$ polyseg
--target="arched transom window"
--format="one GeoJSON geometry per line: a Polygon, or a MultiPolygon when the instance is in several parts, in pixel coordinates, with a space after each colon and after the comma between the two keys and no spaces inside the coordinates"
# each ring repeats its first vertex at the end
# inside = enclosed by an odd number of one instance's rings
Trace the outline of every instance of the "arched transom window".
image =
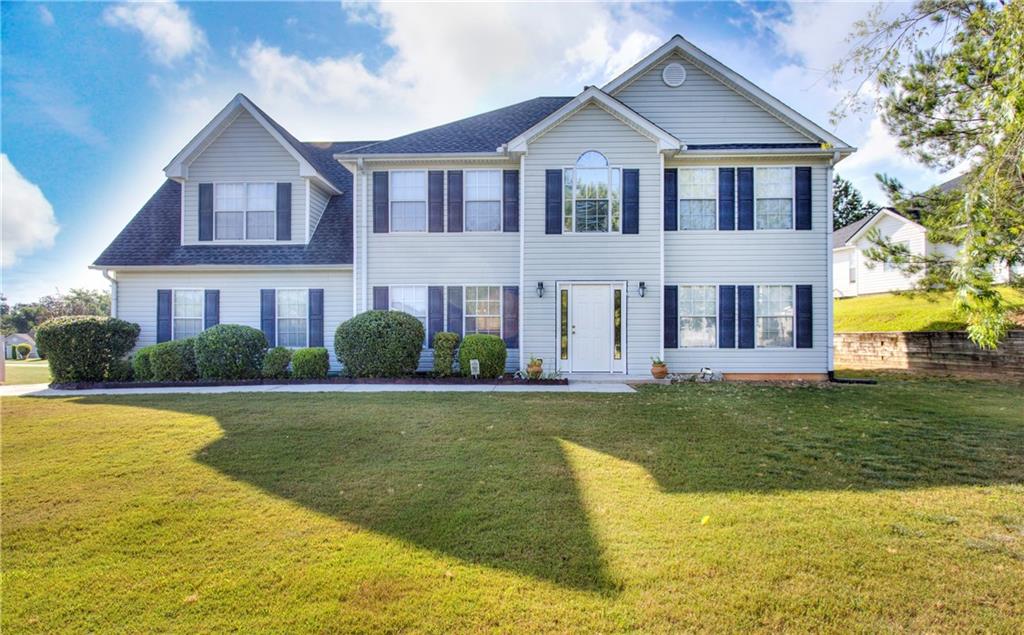
{"type": "Polygon", "coordinates": [[[621,169],[610,166],[605,156],[598,151],[586,151],[578,158],[574,167],[565,168],[563,176],[563,220],[565,232],[619,232],[621,213],[621,169]]]}

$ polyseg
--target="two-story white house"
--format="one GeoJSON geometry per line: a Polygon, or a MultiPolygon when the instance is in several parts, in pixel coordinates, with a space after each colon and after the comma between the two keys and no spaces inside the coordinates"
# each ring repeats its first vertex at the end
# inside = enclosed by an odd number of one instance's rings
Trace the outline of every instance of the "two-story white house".
{"type": "Polygon", "coordinates": [[[357,313],[373,309],[402,310],[421,318],[427,331],[422,366],[430,367],[432,334],[442,330],[501,335],[509,348],[509,370],[523,368],[531,355],[544,359],[545,368],[573,376],[648,376],[652,356],[664,358],[673,372],[693,372],[707,366],[733,376],[822,377],[831,370],[832,310],[831,182],[833,166],[854,149],[677,35],[604,87],[590,86],[574,97],[543,97],[387,141],[301,143],[242,94],[233,99],[164,169],[168,180],[94,263],[113,281],[115,316],[141,324],[140,345],[193,335],[217,322],[246,324],[262,329],[272,344],[290,346],[325,345],[332,353],[335,327],[357,313]]]}

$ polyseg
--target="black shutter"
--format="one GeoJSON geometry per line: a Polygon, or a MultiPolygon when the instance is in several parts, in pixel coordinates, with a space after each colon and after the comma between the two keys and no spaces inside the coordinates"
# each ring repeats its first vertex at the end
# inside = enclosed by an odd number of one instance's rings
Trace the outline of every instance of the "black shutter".
{"type": "Polygon", "coordinates": [[[389,288],[386,286],[375,286],[373,289],[373,310],[389,310],[389,288]]]}
{"type": "Polygon", "coordinates": [[[444,330],[444,286],[429,286],[428,291],[428,348],[433,348],[434,336],[439,332],[444,330]]]}
{"type": "Polygon", "coordinates": [[[308,347],[322,347],[324,344],[324,289],[308,289],[308,347]]]}
{"type": "Polygon", "coordinates": [[[667,348],[678,348],[679,321],[678,314],[678,287],[675,285],[666,285],[664,288],[664,346],[667,348]]]}
{"type": "Polygon", "coordinates": [[[545,175],[545,234],[562,234],[562,170],[558,169],[548,169],[545,175]]]}
{"type": "Polygon", "coordinates": [[[276,238],[280,241],[287,241],[291,240],[291,228],[292,222],[291,215],[292,211],[291,188],[291,183],[277,183],[276,220],[276,238]]]}
{"type": "Polygon", "coordinates": [[[795,230],[812,230],[812,200],[811,167],[795,167],[795,192],[796,196],[795,205],[795,230]]]}
{"type": "Polygon", "coordinates": [[[157,290],[157,307],[156,340],[158,343],[171,340],[172,334],[172,291],[167,289],[157,290]]]}
{"type": "Polygon", "coordinates": [[[623,210],[622,229],[622,234],[638,234],[639,230],[639,169],[622,169],[622,184],[623,188],[622,195],[623,210]]]}
{"type": "Polygon", "coordinates": [[[503,232],[519,232],[519,170],[503,170],[503,232]]]}
{"type": "Polygon", "coordinates": [[[199,217],[198,240],[203,241],[209,241],[213,240],[214,226],[213,198],[213,183],[199,183],[199,217]]]}
{"type": "Polygon", "coordinates": [[[429,232],[444,232],[444,172],[440,170],[433,170],[428,172],[428,228],[429,232]]]}
{"type": "Polygon", "coordinates": [[[738,286],[738,348],[755,348],[754,290],[753,286],[738,286]]]}
{"type": "Polygon", "coordinates": [[[463,232],[463,171],[448,171],[448,232],[463,232]]]}
{"type": "Polygon", "coordinates": [[[463,291],[462,287],[457,286],[447,287],[448,305],[448,331],[455,333],[461,336],[463,331],[463,291]]]}
{"type": "Polygon", "coordinates": [[[812,285],[797,285],[795,302],[796,306],[796,348],[812,348],[813,344],[812,293],[812,285]]]}
{"type": "Polygon", "coordinates": [[[219,290],[213,290],[209,289],[204,291],[204,330],[219,324],[219,290]]]}
{"type": "Polygon", "coordinates": [[[517,349],[519,346],[519,286],[505,286],[503,289],[503,337],[507,349],[517,349]]]}
{"type": "Polygon", "coordinates": [[[261,303],[261,329],[267,339],[268,347],[272,347],[276,346],[276,289],[261,289],[260,293],[261,303]]]}
{"type": "Polygon", "coordinates": [[[389,229],[389,191],[388,172],[384,171],[373,171],[373,229],[374,233],[388,233],[389,229]]]}
{"type": "Polygon", "coordinates": [[[674,231],[678,229],[678,189],[677,185],[678,175],[678,170],[674,168],[664,169],[664,183],[663,187],[664,193],[664,231],[674,231]]]}
{"type": "Polygon", "coordinates": [[[719,291],[718,332],[719,348],[736,348],[736,287],[732,285],[720,285],[719,291]]]}
{"type": "Polygon", "coordinates": [[[738,188],[738,230],[754,230],[754,195],[753,168],[737,168],[738,188]]]}
{"type": "Polygon", "coordinates": [[[718,196],[719,200],[718,221],[718,230],[735,230],[735,183],[736,173],[735,168],[719,168],[719,189],[718,196]]]}

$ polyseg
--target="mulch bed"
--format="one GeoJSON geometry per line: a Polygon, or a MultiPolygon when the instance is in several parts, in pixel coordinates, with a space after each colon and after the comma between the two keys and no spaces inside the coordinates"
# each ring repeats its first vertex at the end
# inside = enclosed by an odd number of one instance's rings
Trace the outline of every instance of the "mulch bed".
{"type": "Polygon", "coordinates": [[[323,379],[263,379],[241,380],[200,380],[184,382],[75,382],[50,384],[51,388],[66,390],[151,388],[158,387],[206,387],[229,386],[265,385],[317,384],[327,385],[334,384],[416,384],[443,385],[568,385],[568,379],[519,379],[510,374],[498,379],[477,379],[459,376],[451,377],[435,377],[427,375],[393,378],[365,378],[331,377],[323,379]]]}

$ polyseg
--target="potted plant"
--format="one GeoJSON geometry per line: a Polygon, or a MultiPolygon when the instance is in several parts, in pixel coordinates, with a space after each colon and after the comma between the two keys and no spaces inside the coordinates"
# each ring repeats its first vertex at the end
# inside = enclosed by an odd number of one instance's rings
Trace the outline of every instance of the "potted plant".
{"type": "Polygon", "coordinates": [[[529,379],[539,379],[543,374],[543,359],[531,356],[527,366],[527,375],[529,379]]]}
{"type": "Polygon", "coordinates": [[[663,379],[667,377],[668,373],[668,368],[664,361],[659,357],[652,357],[651,375],[656,379],[663,379]]]}

